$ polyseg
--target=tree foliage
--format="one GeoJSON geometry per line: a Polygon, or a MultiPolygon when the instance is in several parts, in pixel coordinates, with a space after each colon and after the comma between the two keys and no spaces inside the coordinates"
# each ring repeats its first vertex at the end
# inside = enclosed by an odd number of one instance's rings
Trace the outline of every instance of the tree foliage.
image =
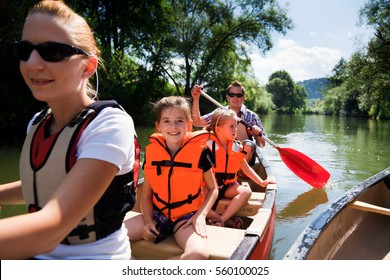
{"type": "Polygon", "coordinates": [[[172,39],[179,47],[173,59],[181,58],[181,67],[167,69],[175,78],[174,84],[183,84],[186,95],[190,94],[190,89],[197,80],[215,88],[219,81],[224,81],[224,87],[231,82],[228,74],[233,75],[239,70],[245,72],[250,63],[247,56],[248,52],[247,45],[255,45],[259,51],[265,52],[272,47],[271,32],[275,31],[283,34],[292,27],[291,20],[287,18],[286,12],[273,0],[265,0],[261,1],[255,0],[216,1],[210,0],[198,0],[194,1],[183,1],[178,5],[179,1],[175,1],[175,20],[177,27],[172,35],[172,39]],[[212,69],[218,69],[217,65],[221,71],[212,71],[212,69]]]}
{"type": "Polygon", "coordinates": [[[269,82],[266,86],[266,89],[273,95],[272,99],[277,111],[283,113],[290,113],[301,112],[305,110],[306,103],[307,93],[306,89],[302,86],[295,83],[287,71],[283,70],[279,70],[271,74],[269,78],[269,82]]]}
{"type": "MultiPolygon", "coordinates": [[[[105,62],[106,70],[99,70],[99,78],[94,77],[95,83],[99,82],[99,92],[102,99],[115,98],[128,110],[135,120],[136,125],[144,124],[150,117],[146,106],[157,99],[171,94],[189,95],[190,89],[195,82],[201,82],[218,100],[223,100],[226,87],[234,80],[245,75],[249,77],[246,86],[251,96],[247,101],[255,106],[254,110],[268,111],[272,104],[269,96],[254,80],[248,53],[254,49],[263,53],[272,48],[271,33],[276,32],[284,34],[293,26],[284,9],[280,7],[276,0],[229,0],[225,1],[205,0],[148,0],[142,1],[126,0],[67,0],[66,3],[85,18],[90,25],[96,37],[105,62]]],[[[33,113],[40,109],[43,105],[33,100],[19,73],[18,62],[15,53],[11,52],[15,40],[20,38],[21,28],[28,10],[37,0],[11,1],[5,0],[0,2],[0,60],[7,73],[0,76],[0,90],[3,97],[0,101],[3,109],[0,113],[0,129],[14,136],[16,130],[24,134],[26,123],[33,113]]]]}
{"type": "Polygon", "coordinates": [[[364,21],[375,30],[374,35],[365,48],[354,53],[350,61],[341,60],[334,68],[330,80],[333,84],[333,88],[329,90],[326,94],[325,110],[329,113],[334,114],[368,116],[375,118],[390,118],[390,102],[388,96],[390,89],[390,81],[389,83],[390,69],[390,2],[383,0],[374,0],[366,3],[362,8],[360,12],[360,18],[362,22],[364,21]]]}

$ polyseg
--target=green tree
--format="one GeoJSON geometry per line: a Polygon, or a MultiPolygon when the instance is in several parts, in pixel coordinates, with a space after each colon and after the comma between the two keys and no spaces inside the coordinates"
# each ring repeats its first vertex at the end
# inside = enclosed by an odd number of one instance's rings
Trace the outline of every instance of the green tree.
{"type": "Polygon", "coordinates": [[[277,113],[278,112],[287,112],[288,110],[287,99],[291,97],[292,93],[293,92],[289,89],[287,80],[277,77],[274,78],[269,80],[269,82],[266,86],[267,91],[271,93],[273,97],[272,98],[274,104],[275,104],[277,113]]]}
{"type": "MultiPolygon", "coordinates": [[[[265,86],[261,87],[258,81],[255,76],[248,73],[242,73],[234,76],[233,80],[237,80],[241,82],[245,86],[246,90],[246,98],[245,102],[246,106],[255,112],[259,114],[266,114],[272,112],[275,106],[272,100],[272,95],[266,90],[265,86]]],[[[225,96],[226,92],[225,90],[224,94],[225,96]]]]}
{"type": "MultiPolygon", "coordinates": [[[[252,0],[219,1],[207,0],[180,0],[182,1],[170,1],[174,11],[174,25],[169,29],[169,33],[165,34],[164,41],[171,43],[167,46],[172,50],[171,57],[160,63],[162,69],[176,87],[179,94],[182,94],[183,88],[186,95],[190,95],[190,89],[197,82],[202,82],[210,87],[215,87],[220,80],[224,80],[226,73],[231,76],[235,69],[250,64],[247,55],[248,50],[244,43],[253,45],[264,52],[272,48],[271,35],[272,31],[284,33],[292,27],[291,20],[287,18],[286,12],[280,8],[277,2],[273,0],[266,0],[262,1],[252,0]]],[[[221,92],[217,88],[214,92],[221,92]]]]}
{"type": "Polygon", "coordinates": [[[327,77],[330,82],[331,82],[331,86],[335,87],[336,86],[340,86],[343,82],[345,79],[345,69],[347,65],[347,61],[343,58],[341,58],[337,64],[334,67],[332,71],[330,76],[327,77]]]}
{"type": "Polygon", "coordinates": [[[306,104],[307,92],[305,88],[295,83],[287,71],[283,70],[279,70],[271,74],[269,78],[269,82],[266,86],[267,91],[271,93],[273,97],[273,101],[275,105],[278,112],[290,113],[301,112],[305,110],[306,104]]]}
{"type": "Polygon", "coordinates": [[[349,61],[340,60],[333,70],[333,74],[329,79],[332,83],[333,88],[329,89],[326,93],[324,108],[328,113],[337,114],[344,114],[350,116],[370,116],[376,118],[390,118],[390,102],[388,96],[390,89],[389,79],[390,73],[390,29],[390,2],[383,0],[374,0],[366,3],[360,11],[360,19],[361,25],[364,21],[375,30],[373,38],[369,42],[366,47],[362,48],[354,53],[349,61]]]}
{"type": "Polygon", "coordinates": [[[144,106],[148,106],[155,98],[174,93],[163,73],[159,64],[160,58],[163,62],[171,51],[169,44],[162,39],[173,23],[171,19],[172,8],[166,0],[129,1],[125,0],[112,1],[102,0],[70,0],[66,2],[79,13],[85,17],[92,27],[99,42],[106,65],[106,71],[100,71],[100,90],[102,99],[115,98],[132,114],[136,124],[145,124],[150,118],[149,110],[140,110],[144,106]]]}
{"type": "Polygon", "coordinates": [[[331,115],[340,115],[344,107],[344,102],[343,98],[344,98],[342,85],[338,87],[334,87],[327,90],[326,95],[324,102],[324,110],[326,114],[331,115]]]}
{"type": "Polygon", "coordinates": [[[388,96],[390,89],[389,79],[390,75],[390,2],[385,0],[374,0],[366,3],[360,11],[360,18],[363,23],[364,19],[368,25],[375,29],[375,36],[368,44],[366,56],[359,54],[356,57],[353,65],[357,64],[362,67],[359,70],[367,76],[361,80],[363,89],[359,96],[359,108],[368,111],[369,115],[376,118],[390,118],[390,102],[388,96]]]}
{"type": "MultiPolygon", "coordinates": [[[[99,81],[95,79],[94,83],[99,82],[99,92],[102,99],[117,98],[133,116],[137,125],[144,124],[150,114],[143,108],[162,96],[174,94],[189,95],[189,91],[195,82],[202,82],[213,95],[222,99],[228,84],[242,75],[248,76],[247,90],[251,93],[247,101],[255,106],[254,110],[267,111],[272,105],[269,94],[254,81],[248,51],[254,47],[264,53],[272,47],[271,33],[275,31],[284,34],[293,26],[285,10],[281,8],[276,0],[230,0],[226,1],[202,0],[148,0],[142,1],[130,0],[67,0],[66,3],[85,18],[92,28],[105,60],[106,71],[99,70],[99,81]]],[[[0,113],[0,127],[2,138],[11,135],[11,140],[15,136],[22,139],[25,132],[25,125],[34,113],[44,105],[32,99],[20,75],[16,55],[12,51],[15,40],[20,38],[21,28],[29,8],[39,0],[2,0],[0,4],[0,60],[2,67],[0,78],[1,105],[3,109],[0,113]]]]}
{"type": "Polygon", "coordinates": [[[305,111],[306,107],[306,101],[308,94],[304,86],[295,83],[294,88],[294,94],[291,100],[290,106],[293,111],[293,112],[298,113],[305,111]]]}

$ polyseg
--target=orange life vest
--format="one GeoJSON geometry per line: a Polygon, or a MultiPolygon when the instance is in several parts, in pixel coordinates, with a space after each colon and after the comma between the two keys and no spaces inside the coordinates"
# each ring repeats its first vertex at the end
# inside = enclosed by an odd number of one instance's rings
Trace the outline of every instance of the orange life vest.
{"type": "Polygon", "coordinates": [[[203,200],[201,193],[203,170],[198,167],[200,157],[202,152],[206,146],[205,142],[208,137],[209,133],[204,131],[188,132],[180,148],[172,158],[161,133],[156,133],[150,136],[150,143],[146,148],[145,154],[144,173],[150,183],[153,193],[153,204],[167,217],[174,221],[186,214],[196,211],[201,207],[203,200]]]}
{"type": "Polygon", "coordinates": [[[245,157],[244,151],[240,141],[237,140],[233,141],[229,141],[228,146],[227,152],[222,146],[215,135],[210,135],[210,138],[207,142],[207,144],[211,150],[215,157],[216,162],[213,169],[218,186],[225,185],[231,183],[236,182],[238,178],[238,171],[240,170],[240,166],[245,157]]]}

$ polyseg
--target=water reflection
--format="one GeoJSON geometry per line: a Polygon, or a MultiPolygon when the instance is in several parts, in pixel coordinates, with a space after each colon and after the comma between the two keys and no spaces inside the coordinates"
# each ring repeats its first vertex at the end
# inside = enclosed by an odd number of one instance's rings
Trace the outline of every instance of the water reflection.
{"type": "Polygon", "coordinates": [[[295,218],[302,218],[310,215],[310,212],[321,204],[328,203],[328,197],[326,191],[323,189],[314,188],[310,190],[299,195],[293,200],[286,205],[283,209],[278,212],[277,218],[283,220],[291,220],[295,218]]]}
{"type": "MultiPolygon", "coordinates": [[[[388,150],[390,135],[390,121],[380,121],[355,118],[344,118],[324,116],[300,116],[269,115],[261,117],[267,136],[278,145],[295,149],[313,159],[331,173],[330,183],[324,189],[313,189],[290,170],[281,159],[278,150],[268,145],[262,150],[278,183],[277,206],[277,215],[273,247],[271,255],[271,259],[281,259],[299,235],[309,223],[333,201],[339,198],[343,193],[362,181],[390,166],[390,158],[388,150]]],[[[0,183],[7,182],[18,178],[18,169],[19,149],[12,150],[0,148],[0,183]]],[[[142,157],[149,136],[153,131],[152,127],[135,127],[142,147],[142,157]]],[[[3,207],[3,214],[8,215],[4,210],[8,210],[3,207]]]]}
{"type": "Polygon", "coordinates": [[[279,145],[295,149],[310,157],[326,169],[332,175],[325,189],[313,189],[291,172],[281,160],[278,152],[268,146],[263,151],[278,182],[277,213],[274,242],[271,255],[271,259],[281,259],[305,227],[333,201],[337,199],[345,192],[360,182],[390,166],[390,157],[388,153],[388,148],[390,136],[390,122],[355,118],[344,118],[324,116],[262,116],[262,122],[269,138],[279,145]]]}

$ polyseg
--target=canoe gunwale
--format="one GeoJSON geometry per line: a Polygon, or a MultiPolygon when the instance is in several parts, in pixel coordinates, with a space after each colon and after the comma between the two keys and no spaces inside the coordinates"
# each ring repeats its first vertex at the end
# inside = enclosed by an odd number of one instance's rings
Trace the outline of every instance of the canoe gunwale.
{"type": "MultiPolygon", "coordinates": [[[[255,227],[250,227],[246,230],[244,238],[241,242],[237,248],[229,258],[231,260],[243,260],[250,259],[255,254],[260,254],[262,259],[268,259],[270,254],[274,233],[274,227],[276,212],[276,202],[277,190],[276,185],[268,185],[266,192],[266,196],[261,209],[259,209],[259,212],[269,212],[269,217],[266,222],[268,228],[261,230],[255,227]],[[261,252],[253,252],[256,250],[261,252]]],[[[270,167],[261,152],[260,148],[257,145],[256,151],[259,160],[261,164],[265,170],[268,177],[273,177],[270,167]]]]}
{"type": "Polygon", "coordinates": [[[233,253],[229,259],[232,260],[245,260],[250,259],[255,250],[258,246],[262,246],[268,249],[260,249],[262,255],[261,259],[268,259],[270,254],[271,244],[273,239],[276,208],[275,206],[276,194],[276,188],[267,190],[266,194],[266,198],[262,207],[258,212],[269,212],[269,218],[266,222],[267,224],[267,228],[263,230],[259,230],[258,228],[250,227],[246,230],[245,235],[243,239],[237,248],[233,253]],[[268,244],[261,244],[261,242],[265,242],[268,244]]]}

